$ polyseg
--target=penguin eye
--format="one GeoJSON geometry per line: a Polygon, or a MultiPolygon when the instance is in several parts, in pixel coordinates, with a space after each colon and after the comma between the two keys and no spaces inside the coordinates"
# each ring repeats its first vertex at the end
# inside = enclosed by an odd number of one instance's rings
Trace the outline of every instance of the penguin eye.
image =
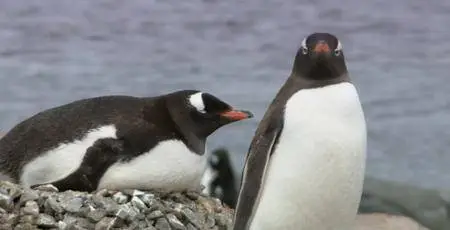
{"type": "Polygon", "coordinates": [[[305,47],[301,47],[301,51],[303,55],[309,54],[308,53],[308,49],[305,47]]]}
{"type": "Polygon", "coordinates": [[[341,54],[341,50],[340,49],[336,49],[335,51],[334,49],[334,55],[336,56],[340,56],[341,54]]]}

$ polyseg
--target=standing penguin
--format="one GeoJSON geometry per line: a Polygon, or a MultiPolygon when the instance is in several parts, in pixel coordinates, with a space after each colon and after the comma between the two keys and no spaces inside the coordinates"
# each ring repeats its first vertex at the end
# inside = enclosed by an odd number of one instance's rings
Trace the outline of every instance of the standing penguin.
{"type": "Polygon", "coordinates": [[[154,189],[179,190],[198,189],[207,163],[205,144],[207,137],[219,128],[227,124],[252,117],[249,111],[236,110],[213,95],[194,90],[183,90],[160,96],[142,98],[127,96],[105,96],[80,100],[41,112],[22,122],[9,131],[0,141],[0,173],[27,187],[51,183],[61,190],[70,190],[91,191],[102,188],[113,189],[154,189]]]}
{"type": "Polygon", "coordinates": [[[349,78],[341,43],[334,35],[327,33],[313,33],[303,40],[295,58],[291,75],[282,87],[269,107],[258,128],[250,146],[245,165],[235,215],[234,230],[250,229],[255,230],[349,230],[354,222],[361,196],[365,170],[366,148],[366,127],[364,115],[357,91],[349,78]]]}

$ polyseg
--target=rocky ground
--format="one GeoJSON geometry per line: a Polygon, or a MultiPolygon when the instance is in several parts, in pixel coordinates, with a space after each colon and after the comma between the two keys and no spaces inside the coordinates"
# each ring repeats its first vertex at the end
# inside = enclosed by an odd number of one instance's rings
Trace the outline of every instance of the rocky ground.
{"type": "Polygon", "coordinates": [[[23,189],[17,185],[3,181],[0,184],[0,229],[64,229],[71,230],[92,229],[99,230],[114,229],[179,230],[212,229],[218,230],[227,229],[231,226],[232,210],[223,206],[218,199],[210,198],[194,192],[168,193],[153,191],[126,190],[118,192],[103,190],[91,194],[82,192],[67,191],[59,193],[53,186],[43,186],[37,190],[23,189]]]}

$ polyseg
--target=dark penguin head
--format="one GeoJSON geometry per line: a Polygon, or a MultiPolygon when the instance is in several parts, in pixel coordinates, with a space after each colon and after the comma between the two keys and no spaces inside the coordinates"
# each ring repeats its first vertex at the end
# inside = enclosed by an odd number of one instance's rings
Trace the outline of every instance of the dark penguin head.
{"type": "Polygon", "coordinates": [[[253,117],[252,113],[248,111],[235,109],[230,105],[216,97],[208,93],[202,92],[195,90],[184,90],[172,93],[165,96],[166,100],[166,105],[173,120],[181,131],[183,131],[185,136],[194,135],[200,139],[204,139],[205,138],[221,127],[228,124],[253,117]]]}
{"type": "Polygon", "coordinates": [[[235,208],[236,203],[238,194],[237,189],[235,184],[235,180],[233,170],[229,157],[229,153],[225,148],[221,148],[212,152],[211,158],[209,160],[209,166],[214,174],[212,179],[208,185],[211,196],[218,198],[230,207],[235,208]]]}
{"type": "Polygon", "coordinates": [[[347,69],[341,43],[334,35],[327,33],[312,33],[303,40],[295,58],[293,69],[293,74],[308,78],[312,80],[329,80],[341,77],[347,74],[347,69]]]}

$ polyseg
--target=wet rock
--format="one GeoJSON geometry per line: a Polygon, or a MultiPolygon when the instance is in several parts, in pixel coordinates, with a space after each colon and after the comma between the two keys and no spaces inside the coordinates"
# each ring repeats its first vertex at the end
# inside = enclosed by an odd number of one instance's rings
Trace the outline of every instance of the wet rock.
{"type": "Polygon", "coordinates": [[[13,200],[11,196],[3,194],[0,194],[0,208],[1,208],[8,211],[12,209],[13,207],[13,200]]]}
{"type": "Polygon", "coordinates": [[[133,196],[132,200],[131,198],[131,203],[132,203],[134,207],[138,208],[139,210],[143,210],[147,208],[147,207],[143,201],[136,196],[133,196]]]}
{"type": "Polygon", "coordinates": [[[163,218],[159,218],[156,222],[155,227],[160,230],[171,230],[171,228],[169,222],[165,219],[167,218],[161,217],[163,218]]]}
{"type": "Polygon", "coordinates": [[[38,217],[36,223],[38,227],[47,228],[54,228],[58,227],[58,225],[53,217],[47,214],[43,213],[40,213],[38,217]]]}
{"type": "Polygon", "coordinates": [[[123,204],[127,202],[128,202],[128,197],[121,192],[118,192],[112,196],[113,200],[117,203],[119,204],[123,204]]]}
{"type": "Polygon", "coordinates": [[[19,202],[22,204],[28,201],[33,200],[37,200],[39,198],[39,194],[38,191],[34,190],[32,190],[28,189],[24,191],[20,198],[19,202]]]}
{"type": "Polygon", "coordinates": [[[172,214],[168,214],[166,217],[169,223],[174,229],[179,230],[186,230],[186,228],[183,224],[176,216],[172,214]]]}
{"type": "Polygon", "coordinates": [[[23,209],[23,213],[31,215],[36,216],[39,214],[39,207],[36,201],[30,200],[25,203],[25,207],[23,209]]]}
{"type": "Polygon", "coordinates": [[[201,220],[197,217],[193,211],[187,208],[185,208],[181,210],[181,212],[185,218],[197,228],[198,228],[203,225],[202,224],[201,220]]]}
{"type": "Polygon", "coordinates": [[[159,218],[163,216],[164,214],[159,210],[155,210],[157,211],[154,211],[148,215],[147,216],[148,219],[151,220],[159,218]]]}
{"type": "Polygon", "coordinates": [[[71,198],[67,198],[63,201],[61,201],[61,207],[68,212],[76,213],[80,212],[80,210],[83,205],[83,199],[80,197],[75,197],[71,198]]]}
{"type": "Polygon", "coordinates": [[[98,209],[93,208],[95,209],[89,211],[86,215],[86,217],[90,220],[94,222],[98,222],[103,219],[102,218],[106,216],[106,211],[104,209],[96,208],[98,209]]]}
{"type": "Polygon", "coordinates": [[[36,190],[42,191],[53,192],[57,192],[59,191],[56,187],[51,184],[44,184],[46,185],[41,185],[34,188],[36,190]]]}

